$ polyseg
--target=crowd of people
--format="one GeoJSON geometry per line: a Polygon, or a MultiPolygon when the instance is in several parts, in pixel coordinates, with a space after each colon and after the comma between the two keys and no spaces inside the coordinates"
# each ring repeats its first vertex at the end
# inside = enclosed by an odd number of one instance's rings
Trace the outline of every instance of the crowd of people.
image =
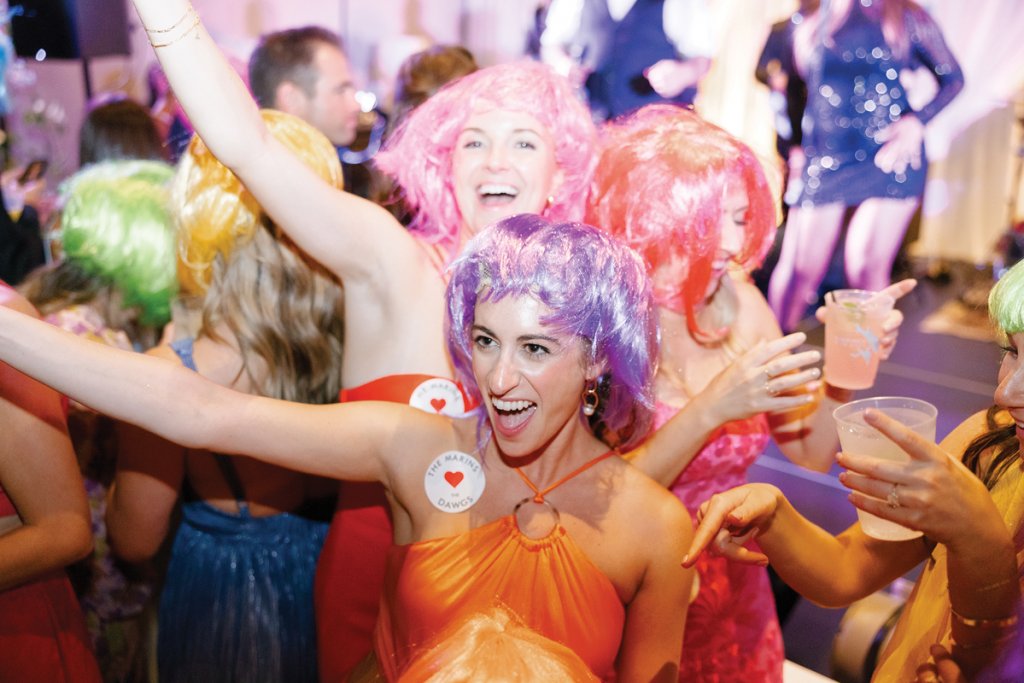
{"type": "MultiPolygon", "coordinates": [[[[855,525],[835,538],[811,524],[772,486],[747,483],[746,472],[773,438],[786,457],[809,470],[828,471],[839,448],[831,411],[855,395],[830,383],[798,331],[846,213],[852,214],[846,261],[851,284],[900,299],[916,282],[890,282],[893,257],[924,187],[923,127],[960,89],[964,77],[931,18],[910,0],[809,3],[771,57],[808,88],[797,203],[790,209],[781,260],[766,296],[750,279],[775,243],[780,204],[762,162],[742,141],[696,114],[691,105],[714,52],[680,17],[698,21],[704,2],[555,2],[538,16],[537,57],[555,54],[564,74],[537,59],[480,67],[465,47],[440,45],[411,57],[399,71],[394,112],[365,197],[346,189],[338,151],[359,133],[354,79],[341,39],[323,27],[290,29],[261,37],[244,80],[217,47],[188,0],[132,0],[157,56],[177,126],[125,98],[94,103],[82,132],[82,169],[63,186],[58,249],[15,290],[0,289],[0,429],[13,437],[0,444],[0,605],[0,679],[15,681],[782,681],[783,642],[765,564],[815,603],[847,606],[925,562],[925,568],[875,668],[875,680],[1012,680],[1024,554],[1024,493],[1020,457],[1024,373],[1016,357],[1024,336],[1024,265],[1011,269],[991,292],[991,315],[1007,347],[993,404],[934,445],[878,414],[867,420],[909,454],[905,464],[839,453],[854,506],[924,533],[915,541],[877,541],[855,525]],[[894,72],[922,64],[937,75],[939,95],[914,112],[894,72]]],[[[894,309],[881,325],[880,356],[892,353],[903,317],[894,309]]],[[[785,89],[775,62],[764,77],[785,89]]]]}

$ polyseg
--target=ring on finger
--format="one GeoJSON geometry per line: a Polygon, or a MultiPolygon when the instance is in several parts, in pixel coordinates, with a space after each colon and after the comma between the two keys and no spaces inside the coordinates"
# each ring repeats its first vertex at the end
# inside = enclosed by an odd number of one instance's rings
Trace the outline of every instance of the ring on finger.
{"type": "Polygon", "coordinates": [[[896,509],[901,506],[899,496],[898,483],[893,483],[892,487],[887,496],[886,500],[887,504],[890,509],[896,509]]]}

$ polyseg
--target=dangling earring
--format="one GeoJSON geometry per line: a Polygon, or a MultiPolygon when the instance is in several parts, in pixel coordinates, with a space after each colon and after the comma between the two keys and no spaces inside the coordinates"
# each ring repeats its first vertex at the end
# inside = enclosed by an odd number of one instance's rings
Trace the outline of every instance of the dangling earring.
{"type": "Polygon", "coordinates": [[[582,399],[583,404],[582,409],[583,414],[589,417],[594,415],[599,405],[600,401],[596,387],[596,382],[590,381],[583,392],[582,399]]]}
{"type": "Polygon", "coordinates": [[[546,199],[544,210],[546,211],[549,210],[553,205],[555,201],[554,195],[549,195],[546,199]]]}

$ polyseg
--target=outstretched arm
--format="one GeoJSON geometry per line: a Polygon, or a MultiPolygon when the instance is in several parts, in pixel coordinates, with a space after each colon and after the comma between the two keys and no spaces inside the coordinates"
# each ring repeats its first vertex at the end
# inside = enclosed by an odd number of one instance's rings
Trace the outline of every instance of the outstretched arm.
{"type": "Polygon", "coordinates": [[[698,513],[699,525],[684,565],[691,566],[705,548],[737,561],[766,564],[770,562],[784,581],[813,602],[828,607],[843,607],[883,587],[912,568],[928,556],[927,546],[920,540],[901,542],[878,541],[867,536],[855,525],[836,537],[801,516],[775,486],[758,483],[745,485],[715,495],[702,505],[698,513]],[[763,553],[756,553],[745,547],[745,543],[755,537],[763,553]]]}
{"type": "Polygon", "coordinates": [[[250,456],[283,467],[335,478],[388,481],[384,452],[398,451],[392,446],[425,438],[429,430],[438,428],[439,423],[423,421],[434,417],[404,406],[371,402],[328,406],[298,404],[242,394],[220,386],[171,361],[115,349],[84,340],[28,316],[0,308],[0,360],[110,416],[137,425],[164,438],[189,447],[250,456]]]}
{"type": "Polygon", "coordinates": [[[377,274],[380,266],[387,266],[387,253],[410,241],[409,235],[390,214],[373,203],[331,187],[275,139],[264,126],[257,107],[239,77],[225,59],[186,0],[132,0],[174,92],[200,136],[217,158],[237,174],[263,207],[297,244],[348,283],[377,274]]]}

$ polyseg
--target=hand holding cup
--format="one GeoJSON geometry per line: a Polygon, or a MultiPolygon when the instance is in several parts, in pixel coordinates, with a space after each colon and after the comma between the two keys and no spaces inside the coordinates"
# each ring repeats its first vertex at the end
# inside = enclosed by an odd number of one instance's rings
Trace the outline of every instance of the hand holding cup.
{"type": "Polygon", "coordinates": [[[737,358],[718,374],[696,398],[705,409],[714,411],[716,424],[744,419],[766,412],[781,412],[805,406],[814,400],[813,392],[807,390],[808,385],[819,378],[820,370],[816,367],[805,367],[820,361],[820,352],[814,350],[790,353],[807,340],[804,333],[794,333],[771,341],[762,341],[737,358]]]}
{"type": "Polygon", "coordinates": [[[848,470],[840,475],[841,482],[852,490],[849,499],[859,510],[923,533],[934,541],[950,545],[979,536],[979,526],[1001,518],[984,484],[961,463],[920,432],[877,410],[867,410],[863,417],[865,423],[879,432],[908,458],[901,462],[846,450],[838,455],[838,462],[848,470]]]}

